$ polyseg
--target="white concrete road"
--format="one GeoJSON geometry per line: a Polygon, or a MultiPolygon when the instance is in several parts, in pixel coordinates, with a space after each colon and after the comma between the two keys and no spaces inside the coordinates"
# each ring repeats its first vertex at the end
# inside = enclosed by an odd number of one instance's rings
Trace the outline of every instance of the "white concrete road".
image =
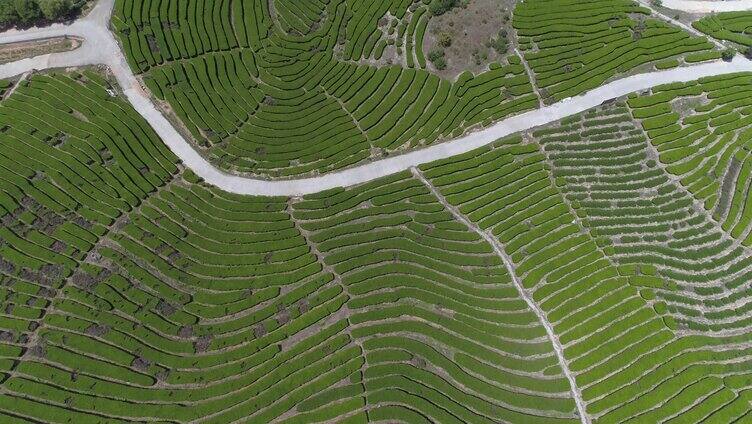
{"type": "Polygon", "coordinates": [[[739,11],[752,10],[752,0],[662,0],[662,6],[670,9],[679,10],[691,13],[703,13],[722,12],[739,11]]]}
{"type": "Polygon", "coordinates": [[[707,38],[717,48],[722,50],[726,48],[722,43],[712,37],[708,37],[703,33],[695,28],[669,16],[657,10],[653,4],[653,0],[637,0],[639,4],[651,10],[651,13],[660,19],[665,21],[684,30],[688,33],[700,37],[707,38]]]}
{"type": "Polygon", "coordinates": [[[740,72],[752,72],[752,62],[739,56],[730,62],[717,61],[686,67],[635,75],[611,82],[574,98],[505,119],[487,128],[447,142],[316,177],[271,181],[228,174],[219,170],[202,157],[193,147],[158,110],[129,67],[124,56],[108,26],[114,0],[101,0],[90,14],[68,26],[56,25],[48,28],[0,33],[0,44],[65,35],[74,35],[84,39],[83,45],[75,51],[41,56],[0,66],[0,80],[32,70],[98,64],[108,65],[134,108],[145,118],[173,152],[191,169],[208,183],[227,191],[240,194],[286,196],[310,194],[333,188],[362,183],[440,159],[451,157],[489,144],[502,137],[552,122],[584,111],[611,99],[666,83],[691,81],[702,77],[740,72]]]}
{"type": "Polygon", "coordinates": [[[0,44],[57,37],[68,35],[78,37],[84,40],[82,44],[78,49],[66,52],[47,54],[0,65],[0,78],[5,78],[27,72],[35,69],[39,70],[51,68],[68,67],[108,63],[113,56],[121,55],[119,47],[108,28],[111,14],[115,0],[101,0],[92,10],[89,14],[69,25],[57,24],[42,28],[34,28],[21,31],[11,30],[0,34],[0,44]]]}

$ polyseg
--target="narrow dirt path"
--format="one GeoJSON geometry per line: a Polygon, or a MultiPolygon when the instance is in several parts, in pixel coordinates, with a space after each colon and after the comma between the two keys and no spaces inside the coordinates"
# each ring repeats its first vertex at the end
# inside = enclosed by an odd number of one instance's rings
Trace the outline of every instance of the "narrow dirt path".
{"type": "Polygon", "coordinates": [[[427,179],[419,169],[411,168],[412,174],[426,186],[433,195],[456,219],[485,240],[493,249],[496,254],[503,262],[520,296],[527,304],[529,308],[536,316],[545,329],[563,372],[570,384],[572,395],[577,407],[579,416],[583,424],[587,424],[591,422],[586,410],[586,406],[573,374],[570,370],[564,354],[564,349],[545,314],[538,304],[534,301],[531,295],[525,288],[517,276],[513,262],[505,252],[503,246],[492,234],[483,230],[471,221],[455,207],[451,205],[432,183],[427,179]]]}
{"type": "Polygon", "coordinates": [[[519,51],[517,47],[514,47],[513,50],[515,54],[519,57],[522,64],[530,80],[530,83],[535,93],[538,98],[539,107],[544,106],[544,100],[540,92],[536,82],[535,75],[525,58],[523,54],[519,51]]]}

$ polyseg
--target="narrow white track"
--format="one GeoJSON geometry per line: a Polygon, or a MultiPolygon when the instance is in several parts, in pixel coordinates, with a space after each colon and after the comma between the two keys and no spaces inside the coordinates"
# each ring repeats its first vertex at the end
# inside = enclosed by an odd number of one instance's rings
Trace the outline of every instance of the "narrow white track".
{"type": "MultiPolygon", "coordinates": [[[[337,187],[344,187],[366,182],[423,164],[461,154],[492,143],[502,137],[552,122],[585,111],[606,101],[663,84],[690,81],[703,77],[752,71],[752,62],[739,56],[731,62],[717,61],[686,67],[629,76],[606,84],[579,96],[502,120],[484,129],[444,143],[314,177],[272,181],[228,174],[216,168],[198,153],[193,147],[159,111],[130,68],[114,36],[109,30],[109,22],[115,0],[100,0],[91,13],[70,25],[54,25],[46,28],[0,33],[0,44],[68,35],[84,38],[81,48],[68,52],[50,54],[0,65],[0,80],[34,70],[101,64],[109,67],[135,110],[145,118],[171,150],[182,160],[183,164],[209,183],[229,192],[249,195],[292,196],[310,194],[337,187]]],[[[752,1],[736,0],[749,5],[752,1]]]]}

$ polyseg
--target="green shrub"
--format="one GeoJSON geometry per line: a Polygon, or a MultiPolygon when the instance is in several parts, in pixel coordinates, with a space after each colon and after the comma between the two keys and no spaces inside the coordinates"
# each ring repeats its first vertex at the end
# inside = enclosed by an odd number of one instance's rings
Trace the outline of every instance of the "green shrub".
{"type": "Polygon", "coordinates": [[[446,64],[445,54],[444,50],[440,49],[434,49],[429,52],[428,57],[429,60],[438,70],[442,70],[446,68],[447,62],[446,64]]]}
{"type": "Polygon", "coordinates": [[[45,19],[49,21],[56,21],[71,14],[74,10],[78,10],[87,1],[59,0],[0,0],[0,28],[12,26],[18,24],[30,25],[36,23],[40,20],[45,19]]]}
{"type": "Polygon", "coordinates": [[[6,1],[2,1],[0,4],[0,26],[4,26],[9,24],[18,20],[19,18],[13,3],[6,1]]]}
{"type": "Polygon", "coordinates": [[[40,18],[41,14],[37,2],[30,0],[14,0],[13,3],[16,10],[17,15],[22,23],[29,23],[35,20],[40,18]]]}
{"type": "Polygon", "coordinates": [[[59,19],[63,16],[70,11],[71,3],[67,0],[38,0],[38,5],[40,10],[46,19],[51,20],[55,20],[59,19]]]}
{"type": "Polygon", "coordinates": [[[506,31],[503,30],[499,32],[497,37],[491,39],[491,47],[499,54],[505,54],[508,50],[508,43],[506,37],[506,31]]]}
{"type": "Polygon", "coordinates": [[[439,34],[439,45],[446,48],[446,47],[450,47],[452,43],[452,38],[450,34],[446,32],[443,32],[439,34]]]}
{"type": "Polygon", "coordinates": [[[429,10],[433,16],[437,16],[441,15],[445,13],[457,5],[458,1],[456,0],[432,0],[429,6],[429,10]]]}

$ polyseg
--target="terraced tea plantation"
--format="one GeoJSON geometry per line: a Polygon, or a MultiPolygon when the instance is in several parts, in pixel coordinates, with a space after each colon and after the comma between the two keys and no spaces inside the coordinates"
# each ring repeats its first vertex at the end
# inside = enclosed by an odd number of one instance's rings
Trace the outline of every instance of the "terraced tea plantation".
{"type": "Polygon", "coordinates": [[[748,86],[750,75],[656,89],[654,94],[604,106],[547,128],[363,185],[296,198],[238,196],[208,186],[178,162],[101,73],[86,72],[29,77],[0,107],[5,149],[2,153],[2,306],[0,342],[4,377],[0,408],[3,422],[197,421],[202,422],[620,422],[631,418],[643,422],[728,422],[749,419],[750,357],[747,304],[750,254],[719,229],[695,195],[665,169],[645,109],[691,91],[722,99],[713,91],[748,86]]]}
{"type": "Polygon", "coordinates": [[[25,72],[0,82],[0,423],[609,423],[752,423],[752,71],[752,61],[721,61],[721,48],[746,45],[748,12],[707,15],[688,26],[628,0],[529,0],[504,4],[506,29],[493,32],[497,60],[480,73],[463,72],[453,80],[441,79],[433,45],[452,47],[445,34],[433,34],[428,21],[468,4],[446,0],[223,0],[113,0],[112,29],[126,55],[91,66],[25,72]]]}
{"type": "Polygon", "coordinates": [[[717,39],[730,41],[746,47],[752,46],[752,38],[750,28],[752,25],[752,12],[726,12],[707,16],[693,22],[693,26],[697,29],[717,39]]]}
{"type": "Polygon", "coordinates": [[[270,177],[286,177],[324,173],[463,134],[467,129],[488,125],[507,116],[538,107],[540,100],[553,101],[579,94],[643,64],[681,57],[694,61],[718,58],[710,42],[647,16],[649,11],[625,1],[574,2],[534,0],[516,4],[513,19],[521,47],[541,92],[535,91],[519,57],[511,52],[480,74],[462,73],[454,82],[441,79],[429,71],[423,47],[426,27],[431,15],[429,1],[389,0],[366,2],[339,0],[315,1],[302,5],[287,1],[229,1],[208,3],[197,1],[118,0],[113,23],[132,68],[139,71],[146,85],[212,163],[228,171],[270,177]],[[382,58],[386,49],[396,55],[388,60],[382,58]],[[571,33],[572,24],[581,29],[571,33]]]}
{"type": "Polygon", "coordinates": [[[557,101],[599,86],[616,75],[628,72],[640,66],[653,61],[674,62],[674,66],[678,65],[677,57],[689,63],[714,58],[709,51],[715,46],[700,37],[694,37],[676,27],[650,16],[650,10],[629,0],[599,0],[582,2],[577,0],[527,0],[518,3],[515,9],[513,23],[518,33],[520,46],[528,63],[535,73],[535,82],[541,89],[541,96],[547,101],[557,101]]]}
{"type": "Polygon", "coordinates": [[[426,5],[395,0],[353,4],[340,0],[313,2],[302,8],[294,2],[260,2],[217,2],[212,9],[197,1],[118,0],[114,23],[132,67],[141,71],[146,84],[160,100],[164,100],[211,161],[226,170],[278,177],[326,172],[379,157],[393,151],[423,145],[460,134],[467,128],[487,124],[514,113],[537,107],[538,101],[519,58],[513,55],[478,76],[467,72],[451,83],[426,71],[426,61],[420,48],[426,23],[426,5]],[[384,17],[393,17],[399,34],[400,63],[381,66],[368,65],[386,46],[386,35],[377,26],[384,17]]]}

